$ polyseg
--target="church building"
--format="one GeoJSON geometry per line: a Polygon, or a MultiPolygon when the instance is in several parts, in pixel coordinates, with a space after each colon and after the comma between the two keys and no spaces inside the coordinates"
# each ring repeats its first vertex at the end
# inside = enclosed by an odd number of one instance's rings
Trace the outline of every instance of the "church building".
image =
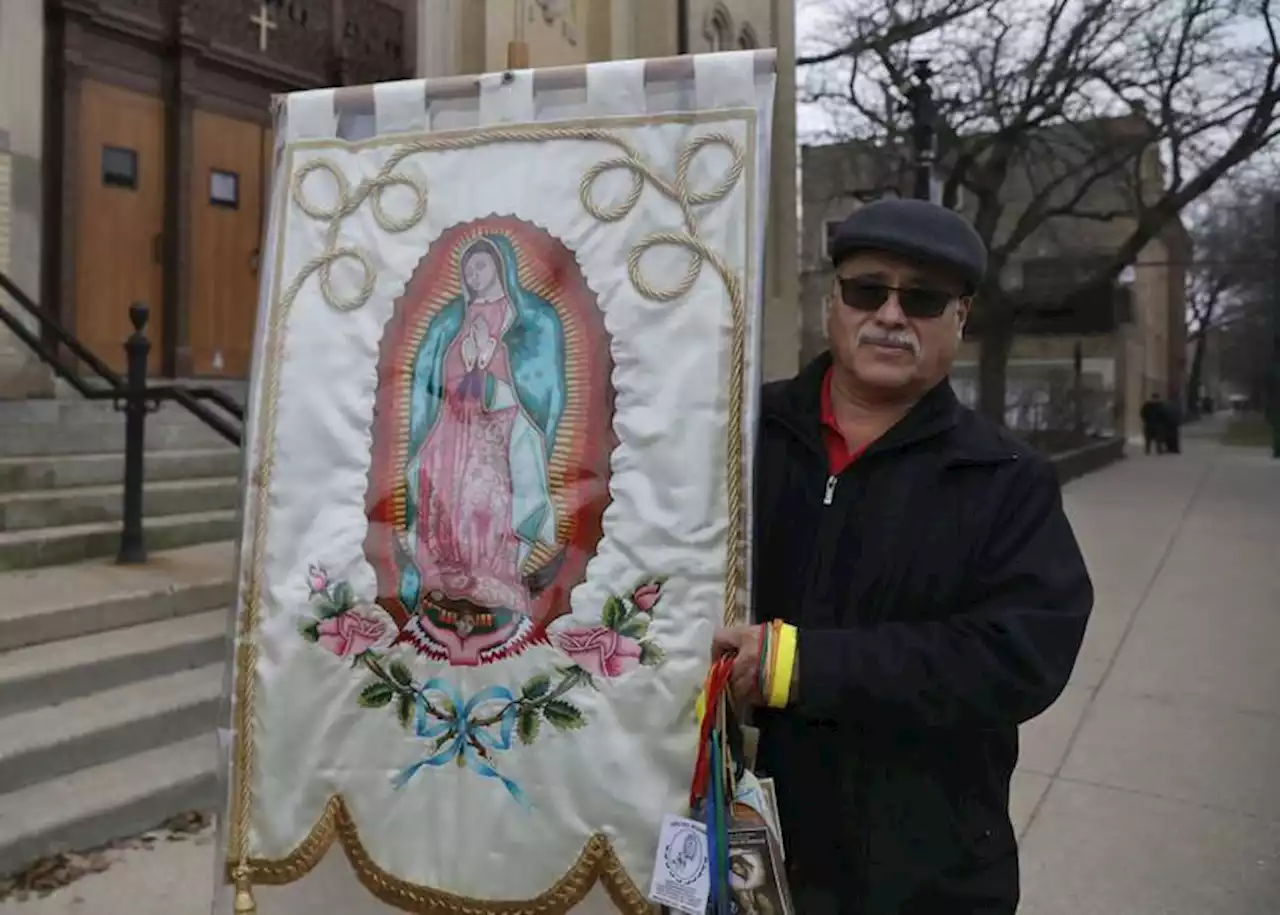
{"type": "MultiPolygon", "coordinates": [[[[3,0],[0,4],[0,270],[106,363],[122,369],[129,308],[136,301],[149,305],[152,377],[242,380],[248,376],[272,158],[271,96],[298,89],[483,72],[505,68],[513,41],[526,49],[532,67],[795,43],[791,0],[3,0]]],[[[779,175],[768,265],[771,278],[765,335],[777,352],[766,356],[780,371],[793,370],[798,350],[794,253],[794,106],[780,106],[774,152],[779,175]]],[[[4,329],[0,327],[0,398],[46,396],[53,390],[50,372],[4,329]]],[[[794,97],[793,57],[780,57],[779,99],[794,97]]],[[[0,307],[19,311],[0,294],[0,307]]]]}

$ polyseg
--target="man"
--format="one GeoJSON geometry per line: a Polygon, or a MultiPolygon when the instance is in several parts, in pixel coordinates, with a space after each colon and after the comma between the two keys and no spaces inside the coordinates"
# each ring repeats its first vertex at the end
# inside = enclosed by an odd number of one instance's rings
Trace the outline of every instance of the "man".
{"type": "Polygon", "coordinates": [[[716,632],[714,653],[736,653],[731,683],[738,699],[757,706],[758,768],[774,777],[796,912],[814,915],[1013,915],[1019,899],[1018,849],[1007,809],[1019,725],[1044,711],[1064,689],[1077,656],[1093,600],[1092,585],[1062,506],[1055,470],[1043,457],[958,403],[947,379],[974,293],[985,272],[986,250],[971,226],[953,212],[918,200],[884,200],[857,210],[834,235],[830,253],[836,268],[828,319],[830,351],[787,381],[764,388],[756,467],[754,607],[758,620],[781,619],[784,627],[739,626],[716,632]],[[773,661],[788,655],[786,632],[793,638],[794,665],[785,685],[773,661]]]}
{"type": "Polygon", "coordinates": [[[1165,422],[1166,448],[1169,453],[1180,454],[1180,429],[1183,419],[1181,408],[1177,398],[1172,398],[1165,404],[1165,422]]]}
{"type": "Polygon", "coordinates": [[[1168,429],[1168,417],[1163,403],[1158,393],[1152,393],[1140,409],[1140,419],[1143,427],[1144,443],[1144,452],[1150,455],[1154,447],[1158,455],[1164,453],[1169,440],[1168,429]]]}

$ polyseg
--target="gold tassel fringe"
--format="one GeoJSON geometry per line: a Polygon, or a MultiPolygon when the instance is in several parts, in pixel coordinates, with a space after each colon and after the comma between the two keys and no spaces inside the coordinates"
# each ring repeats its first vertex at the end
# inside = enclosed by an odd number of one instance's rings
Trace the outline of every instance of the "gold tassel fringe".
{"type": "Polygon", "coordinates": [[[242,863],[234,871],[235,887],[235,893],[233,909],[234,915],[257,915],[257,906],[253,894],[249,868],[242,863]]]}

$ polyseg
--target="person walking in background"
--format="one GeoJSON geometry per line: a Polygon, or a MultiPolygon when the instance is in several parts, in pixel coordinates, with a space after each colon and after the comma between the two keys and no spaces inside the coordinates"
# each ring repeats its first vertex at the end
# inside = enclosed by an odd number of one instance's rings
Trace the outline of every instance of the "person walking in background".
{"type": "Polygon", "coordinates": [[[1093,586],[1063,506],[1056,470],[1043,456],[959,403],[948,379],[974,295],[986,272],[986,247],[963,216],[926,201],[885,199],[860,208],[840,226],[829,249],[835,269],[827,325],[830,349],[791,379],[764,388],[755,467],[754,606],[763,624],[721,628],[713,638],[713,654],[733,656],[732,689],[759,727],[758,770],[775,781],[789,879],[798,915],[1015,915],[1020,895],[1017,841],[1008,808],[1011,777],[1018,757],[1018,726],[1051,706],[1070,678],[1093,604],[1093,586]]]}
{"type": "Polygon", "coordinates": [[[1180,427],[1184,418],[1177,398],[1173,398],[1165,404],[1165,422],[1166,448],[1169,453],[1180,454],[1180,427]]]}
{"type": "Polygon", "coordinates": [[[1153,447],[1158,455],[1165,452],[1169,439],[1167,428],[1168,424],[1168,416],[1165,406],[1158,393],[1152,393],[1142,407],[1140,411],[1140,419],[1143,427],[1144,441],[1144,450],[1146,454],[1152,454],[1153,447]]]}

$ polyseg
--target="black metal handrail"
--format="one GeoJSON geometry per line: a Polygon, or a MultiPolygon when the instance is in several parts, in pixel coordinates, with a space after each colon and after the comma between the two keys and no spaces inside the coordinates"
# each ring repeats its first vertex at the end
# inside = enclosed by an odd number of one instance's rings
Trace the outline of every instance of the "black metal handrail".
{"type": "MultiPolygon", "coordinates": [[[[40,324],[43,334],[32,331],[17,315],[0,307],[0,321],[61,378],[87,399],[120,401],[129,395],[130,386],[122,376],[111,368],[52,316],[42,309],[4,273],[0,271],[0,287],[40,324]],[[100,379],[104,386],[89,383],[60,358],[55,348],[45,342],[45,334],[51,335],[100,379]]],[[[147,400],[158,404],[169,400],[177,403],[230,443],[238,446],[242,444],[243,407],[224,391],[210,386],[193,386],[170,382],[148,383],[144,381],[147,400]],[[211,401],[240,423],[239,428],[208,408],[202,401],[211,401]]],[[[135,331],[143,331],[150,315],[145,305],[135,304],[131,310],[131,320],[136,309],[141,309],[142,326],[135,324],[135,331]]]]}
{"type": "Polygon", "coordinates": [[[41,332],[33,330],[17,315],[0,305],[0,321],[62,379],[88,400],[110,400],[126,417],[123,521],[118,562],[135,564],[146,560],[142,521],[142,498],[145,444],[145,417],[166,402],[175,402],[231,444],[241,446],[245,409],[226,392],[210,386],[193,386],[172,382],[148,383],[147,365],[151,344],[145,333],[149,315],[147,305],[134,302],[129,313],[134,331],[124,343],[127,357],[127,376],[122,377],[35,302],[5,274],[0,271],[0,288],[38,322],[41,332]],[[99,378],[95,384],[61,359],[56,345],[45,342],[51,336],[99,378]],[[209,401],[231,418],[210,409],[209,401]]]}

